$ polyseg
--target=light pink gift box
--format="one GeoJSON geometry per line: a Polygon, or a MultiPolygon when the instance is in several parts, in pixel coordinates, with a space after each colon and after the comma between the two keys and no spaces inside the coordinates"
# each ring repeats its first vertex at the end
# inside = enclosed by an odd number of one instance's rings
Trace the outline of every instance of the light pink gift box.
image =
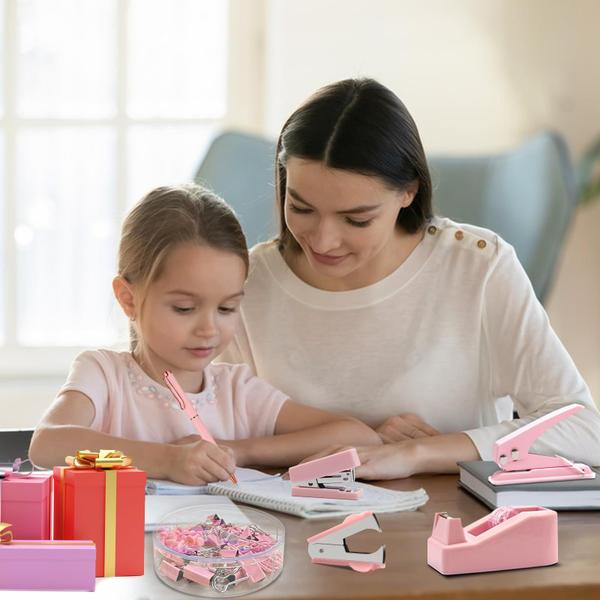
{"type": "Polygon", "coordinates": [[[92,541],[34,540],[20,540],[0,544],[0,589],[9,590],[66,590],[95,591],[95,582],[96,547],[92,541]]]}
{"type": "Polygon", "coordinates": [[[13,539],[32,539],[43,540],[50,539],[50,499],[52,479],[52,474],[39,474],[35,473],[25,477],[16,477],[9,474],[4,478],[0,480],[0,520],[12,524],[13,539]]]}

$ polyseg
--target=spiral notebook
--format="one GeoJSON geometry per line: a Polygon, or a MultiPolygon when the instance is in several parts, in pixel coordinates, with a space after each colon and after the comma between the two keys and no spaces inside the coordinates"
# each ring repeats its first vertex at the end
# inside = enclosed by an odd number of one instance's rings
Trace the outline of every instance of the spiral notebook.
{"type": "Polygon", "coordinates": [[[415,510],[427,502],[428,496],[422,488],[409,492],[389,490],[361,482],[353,484],[363,490],[363,495],[357,500],[341,500],[317,498],[295,497],[291,495],[292,482],[281,477],[262,474],[257,471],[257,475],[253,480],[240,481],[237,486],[229,482],[211,483],[207,486],[209,494],[219,494],[227,496],[233,500],[310,519],[341,517],[357,512],[372,511],[377,513],[407,511],[415,510]]]}

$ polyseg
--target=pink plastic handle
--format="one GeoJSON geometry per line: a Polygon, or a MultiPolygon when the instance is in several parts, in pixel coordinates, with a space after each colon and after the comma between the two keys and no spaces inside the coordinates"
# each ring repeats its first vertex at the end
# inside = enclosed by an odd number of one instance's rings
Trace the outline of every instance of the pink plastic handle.
{"type": "Polygon", "coordinates": [[[561,466],[565,464],[565,460],[559,457],[529,454],[529,449],[536,439],[546,430],[562,420],[584,408],[581,404],[573,404],[560,408],[537,419],[501,438],[496,441],[494,449],[494,461],[505,471],[523,470],[546,467],[561,466]]]}

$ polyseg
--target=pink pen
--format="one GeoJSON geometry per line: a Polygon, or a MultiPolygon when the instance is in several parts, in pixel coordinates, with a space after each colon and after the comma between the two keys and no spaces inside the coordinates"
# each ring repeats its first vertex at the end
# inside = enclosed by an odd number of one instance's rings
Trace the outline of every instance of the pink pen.
{"type": "MultiPolygon", "coordinates": [[[[163,378],[167,386],[177,401],[181,409],[185,411],[197,431],[203,440],[211,443],[216,444],[214,439],[200,418],[197,412],[189,402],[185,393],[180,386],[172,372],[166,370],[163,374],[163,378]]],[[[230,480],[237,485],[237,480],[234,474],[230,474],[230,480]]]]}

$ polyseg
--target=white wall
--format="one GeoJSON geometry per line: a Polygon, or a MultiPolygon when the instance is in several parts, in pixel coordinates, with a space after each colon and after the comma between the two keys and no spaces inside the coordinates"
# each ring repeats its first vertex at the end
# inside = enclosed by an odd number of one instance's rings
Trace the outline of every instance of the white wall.
{"type": "MultiPolygon", "coordinates": [[[[372,76],[389,86],[402,98],[418,124],[427,153],[477,153],[502,150],[518,144],[531,133],[542,128],[553,128],[564,134],[575,157],[600,133],[600,48],[600,3],[595,0],[384,0],[269,0],[267,9],[264,131],[275,137],[288,114],[319,86],[345,77],[372,76]]],[[[593,391],[596,401],[600,401],[600,235],[595,234],[600,215],[600,201],[593,207],[580,209],[569,235],[548,309],[553,324],[593,391]]]]}
{"type": "MultiPolygon", "coordinates": [[[[476,153],[507,149],[540,128],[553,127],[564,134],[575,156],[600,132],[600,35],[600,2],[594,0],[358,0],[232,0],[230,58],[234,71],[230,77],[231,125],[275,136],[291,111],[319,86],[348,76],[372,76],[396,91],[417,120],[427,152],[476,153]]],[[[570,233],[548,308],[553,324],[590,385],[597,401],[600,397],[600,238],[595,231],[600,218],[600,201],[596,206],[580,210],[570,233]]],[[[33,426],[62,380],[42,378],[25,389],[18,381],[4,381],[0,393],[3,406],[2,427],[33,426]]]]}

